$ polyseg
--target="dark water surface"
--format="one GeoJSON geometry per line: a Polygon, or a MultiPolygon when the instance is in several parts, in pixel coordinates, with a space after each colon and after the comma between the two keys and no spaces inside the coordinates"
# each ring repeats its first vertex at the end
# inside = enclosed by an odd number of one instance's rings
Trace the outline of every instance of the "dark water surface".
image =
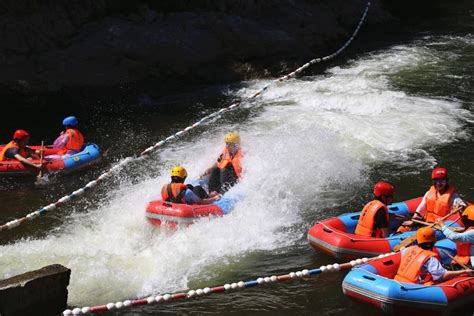
{"type": "MultiPolygon", "coordinates": [[[[368,193],[372,184],[382,178],[393,182],[397,191],[396,200],[403,200],[422,195],[428,187],[430,170],[436,163],[447,167],[453,183],[464,197],[474,201],[473,161],[474,89],[474,13],[471,2],[457,2],[445,7],[445,17],[406,25],[406,29],[411,30],[410,39],[383,50],[359,56],[322,76],[304,78],[300,81],[277,87],[277,95],[261,100],[257,107],[239,110],[191,133],[165,151],[166,155],[186,155],[188,160],[194,159],[190,143],[208,139],[213,142],[213,134],[221,134],[226,130],[238,129],[257,135],[265,128],[257,128],[260,115],[265,116],[265,106],[272,109],[282,108],[281,118],[295,110],[291,103],[305,102],[298,98],[315,92],[304,84],[324,79],[332,88],[339,83],[330,83],[331,79],[342,78],[341,71],[356,69],[359,62],[369,68],[387,58],[387,73],[379,76],[388,80],[387,86],[403,103],[415,99],[413,112],[420,116],[418,124],[426,120],[438,122],[436,126],[428,124],[425,132],[415,139],[413,147],[397,151],[387,146],[391,159],[370,147],[378,141],[376,135],[364,146],[352,168],[361,169],[357,176],[332,183],[331,174],[319,193],[318,179],[287,177],[288,187],[298,187],[297,183],[306,182],[306,187],[315,185],[317,193],[302,196],[294,210],[300,219],[295,220],[288,215],[289,225],[274,229],[275,240],[288,235],[292,242],[288,244],[244,248],[238,252],[211,259],[205,258],[210,263],[200,265],[186,283],[186,288],[192,289],[279,274],[334,263],[333,259],[311,249],[306,240],[306,232],[315,221],[353,209],[358,209],[371,197],[368,193]],[[427,117],[415,104],[419,98],[448,113],[450,104],[457,105],[456,114],[446,114],[445,133],[439,132],[444,122],[427,109],[427,117]],[[388,71],[397,63],[388,59],[398,55],[402,58],[424,58],[422,62],[414,62],[396,71],[388,71]],[[187,143],[183,153],[179,147],[179,142],[187,143]]],[[[104,159],[96,169],[66,177],[54,177],[50,186],[38,189],[28,179],[19,182],[2,179],[0,183],[1,223],[24,215],[69,193],[93,179],[121,158],[134,155],[150,145],[180,130],[204,116],[227,104],[237,95],[249,95],[235,87],[202,87],[163,98],[156,98],[145,95],[124,104],[102,104],[96,107],[86,106],[76,99],[77,111],[64,110],[61,105],[67,98],[51,100],[57,110],[47,114],[42,107],[28,109],[29,115],[21,122],[1,117],[1,138],[5,143],[16,128],[26,128],[32,135],[31,143],[52,142],[60,130],[62,117],[73,114],[80,118],[82,129],[88,140],[95,142],[103,149],[104,159]]],[[[242,291],[205,297],[195,300],[147,306],[123,311],[118,315],[193,314],[246,315],[264,313],[268,314],[357,315],[379,315],[378,310],[347,299],[342,293],[341,286],[344,273],[322,275],[310,279],[259,287],[242,291]]],[[[50,244],[55,247],[54,239],[62,240],[70,222],[82,216],[84,221],[91,221],[91,228],[83,232],[93,235],[101,227],[94,227],[95,213],[109,213],[108,199],[112,200],[110,208],[123,206],[123,216],[127,216],[126,203],[118,198],[124,191],[118,188],[139,186],[156,177],[165,178],[169,157],[156,154],[144,162],[135,163],[84,198],[27,225],[2,234],[0,241],[0,277],[34,268],[27,260],[34,260],[39,252],[35,248],[50,244]],[[25,254],[8,256],[9,252],[25,254]]],[[[73,288],[75,304],[83,306],[108,301],[92,302],[94,291],[106,292],[127,285],[127,279],[120,281],[111,281],[109,285],[85,283],[73,288]]],[[[138,261],[127,261],[114,260],[109,263],[115,268],[130,271],[146,275],[138,261]]],[[[89,266],[80,266],[81,272],[73,271],[72,283],[83,278],[73,274],[81,273],[89,280],[95,280],[86,271],[103,268],[92,263],[102,255],[96,252],[89,266]]],[[[157,286],[158,281],[151,286],[153,294],[183,290],[183,283],[170,281],[169,287],[157,286]]],[[[118,291],[105,298],[119,301],[144,293],[133,291],[118,291]]],[[[335,115],[334,124],[343,120],[344,108],[320,115],[335,115]]],[[[199,244],[190,233],[185,242],[193,247],[209,246],[213,244],[199,244]]],[[[166,279],[166,273],[149,272],[151,278],[166,279]]],[[[381,117],[375,124],[378,128],[391,127],[381,117]]],[[[53,263],[64,258],[53,255],[57,249],[44,249],[52,254],[53,263]]],[[[278,133],[289,132],[276,128],[275,147],[279,145],[278,133]]],[[[144,241],[144,249],[149,245],[153,256],[156,246],[144,241]]],[[[377,103],[386,99],[373,97],[365,101],[377,103]]],[[[268,213],[268,221],[276,221],[277,214],[268,213]]],[[[264,121],[271,130],[277,120],[264,121]]],[[[347,141],[357,141],[358,134],[354,132],[347,141]]],[[[291,140],[279,144],[291,149],[291,140]]],[[[254,234],[251,230],[242,227],[243,233],[254,234]]],[[[339,95],[339,104],[345,102],[344,95],[339,95]]],[[[345,169],[346,160],[342,160],[340,168],[345,169]]],[[[311,157],[312,148],[307,148],[307,155],[311,157]]],[[[337,134],[343,139],[345,134],[339,130],[337,134]]],[[[321,134],[321,143],[328,136],[321,134]]],[[[65,253],[59,244],[58,253],[65,253]]],[[[294,140],[307,144],[303,138],[294,140]]],[[[374,95],[383,95],[385,91],[379,91],[374,95]]],[[[63,259],[73,263],[75,258],[63,259]]],[[[276,170],[284,175],[285,169],[276,170]]],[[[394,129],[394,136],[401,131],[394,129]]],[[[167,240],[159,236],[162,243],[167,240]]],[[[38,262],[49,262],[43,258],[38,262]]]]}

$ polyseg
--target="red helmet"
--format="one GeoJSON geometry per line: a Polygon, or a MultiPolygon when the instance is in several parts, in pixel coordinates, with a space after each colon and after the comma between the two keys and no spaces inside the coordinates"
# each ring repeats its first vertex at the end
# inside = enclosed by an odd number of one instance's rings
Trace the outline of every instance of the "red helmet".
{"type": "Polygon", "coordinates": [[[13,135],[13,139],[18,139],[16,140],[22,139],[26,137],[29,137],[29,133],[24,130],[18,129],[20,130],[16,130],[13,135]]]}
{"type": "Polygon", "coordinates": [[[446,169],[444,168],[435,168],[432,172],[432,180],[437,179],[447,179],[448,177],[448,173],[446,169]]]}
{"type": "Polygon", "coordinates": [[[395,190],[392,184],[385,182],[382,181],[375,184],[373,193],[376,197],[387,196],[392,196],[395,194],[395,190]]]}

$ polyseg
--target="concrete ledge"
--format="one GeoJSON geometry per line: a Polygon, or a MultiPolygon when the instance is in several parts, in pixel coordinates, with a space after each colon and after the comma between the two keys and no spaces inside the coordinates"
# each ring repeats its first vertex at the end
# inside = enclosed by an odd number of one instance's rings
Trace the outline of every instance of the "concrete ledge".
{"type": "Polygon", "coordinates": [[[67,306],[67,297],[68,293],[67,288],[69,284],[71,270],[59,264],[54,264],[42,268],[38,270],[32,271],[0,281],[0,316],[39,315],[59,315],[67,306]]]}

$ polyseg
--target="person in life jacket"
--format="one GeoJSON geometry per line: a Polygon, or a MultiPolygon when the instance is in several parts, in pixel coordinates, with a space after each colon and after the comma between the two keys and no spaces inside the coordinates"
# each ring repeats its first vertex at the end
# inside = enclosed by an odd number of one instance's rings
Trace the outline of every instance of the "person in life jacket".
{"type": "MultiPolygon", "coordinates": [[[[417,208],[413,217],[415,219],[422,220],[426,222],[433,223],[444,216],[450,213],[452,209],[456,209],[463,210],[467,205],[458,195],[454,186],[449,185],[448,171],[444,168],[435,168],[432,172],[432,185],[428,191],[425,194],[421,202],[417,208]]],[[[413,221],[404,221],[398,230],[398,232],[403,232],[412,230],[414,225],[413,221]]]]}
{"type": "Polygon", "coordinates": [[[431,285],[436,282],[445,280],[459,276],[465,273],[472,275],[474,271],[470,270],[448,271],[441,264],[439,256],[436,252],[433,251],[434,244],[436,241],[436,235],[434,229],[430,227],[424,227],[417,230],[416,235],[418,245],[412,246],[401,250],[401,258],[398,270],[394,280],[401,282],[419,284],[431,285]]]}
{"type": "Polygon", "coordinates": [[[27,146],[30,138],[29,133],[22,129],[14,131],[13,140],[8,143],[2,150],[0,153],[0,161],[7,161],[15,159],[28,166],[38,169],[42,169],[42,164],[36,164],[29,160],[29,158],[38,159],[40,158],[34,150],[27,146]]]}
{"type": "Polygon", "coordinates": [[[452,241],[456,243],[457,252],[455,258],[452,263],[453,265],[457,264],[456,260],[467,266],[474,267],[474,205],[469,205],[464,211],[461,218],[465,228],[464,232],[460,233],[461,232],[452,231],[444,222],[440,221],[439,223],[442,229],[443,234],[452,241]]]}
{"type": "Polygon", "coordinates": [[[163,201],[175,203],[192,204],[210,204],[216,201],[220,198],[220,195],[216,193],[211,196],[208,195],[202,187],[198,186],[185,185],[184,182],[187,176],[187,172],[185,168],[181,166],[176,166],[171,169],[170,175],[171,177],[171,182],[163,186],[161,190],[161,194],[163,201]]]}
{"type": "Polygon", "coordinates": [[[238,180],[241,177],[242,169],[241,165],[242,153],[240,146],[240,136],[236,133],[231,133],[226,135],[224,139],[225,145],[225,149],[219,157],[216,164],[205,172],[202,176],[210,174],[208,183],[209,191],[215,191],[219,193],[223,193],[232,187],[238,180]]]}
{"type": "MultiPolygon", "coordinates": [[[[74,116],[70,116],[63,119],[63,124],[65,128],[65,131],[61,132],[60,136],[54,141],[53,146],[54,149],[58,149],[57,155],[66,156],[75,154],[81,151],[84,144],[84,138],[82,134],[78,129],[78,119],[74,116]]],[[[57,158],[52,155],[47,157],[48,159],[57,158]]]]}
{"type": "Polygon", "coordinates": [[[389,215],[387,205],[392,203],[395,191],[394,186],[387,182],[379,182],[375,184],[373,192],[375,199],[365,205],[361,213],[354,234],[364,236],[382,238],[388,237],[389,233],[389,215]]]}

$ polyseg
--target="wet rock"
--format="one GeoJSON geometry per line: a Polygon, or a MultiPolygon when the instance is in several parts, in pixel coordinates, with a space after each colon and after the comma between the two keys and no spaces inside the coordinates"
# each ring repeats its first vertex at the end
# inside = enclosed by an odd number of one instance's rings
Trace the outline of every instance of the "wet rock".
{"type": "Polygon", "coordinates": [[[4,316],[35,315],[59,315],[67,306],[67,297],[68,293],[67,288],[69,284],[71,270],[59,264],[47,266],[37,270],[29,272],[0,281],[0,315],[4,316]]]}
{"type": "MultiPolygon", "coordinates": [[[[107,87],[159,78],[173,78],[185,83],[216,82],[223,80],[240,80],[259,73],[257,69],[266,69],[264,73],[269,75],[268,68],[260,65],[292,60],[297,63],[310,57],[316,57],[332,52],[342,44],[352,32],[365,7],[366,0],[347,1],[343,0],[321,1],[300,0],[258,1],[244,0],[168,1],[124,0],[120,1],[104,0],[60,0],[56,1],[14,0],[1,0],[0,12],[0,91],[23,91],[25,87],[18,87],[18,82],[27,82],[31,91],[52,92],[67,88],[96,87],[107,87]],[[250,68],[245,65],[249,65],[253,72],[240,70],[250,68]]],[[[385,23],[390,20],[390,15],[377,3],[372,4],[366,28],[370,29],[371,24],[385,23]]]]}

